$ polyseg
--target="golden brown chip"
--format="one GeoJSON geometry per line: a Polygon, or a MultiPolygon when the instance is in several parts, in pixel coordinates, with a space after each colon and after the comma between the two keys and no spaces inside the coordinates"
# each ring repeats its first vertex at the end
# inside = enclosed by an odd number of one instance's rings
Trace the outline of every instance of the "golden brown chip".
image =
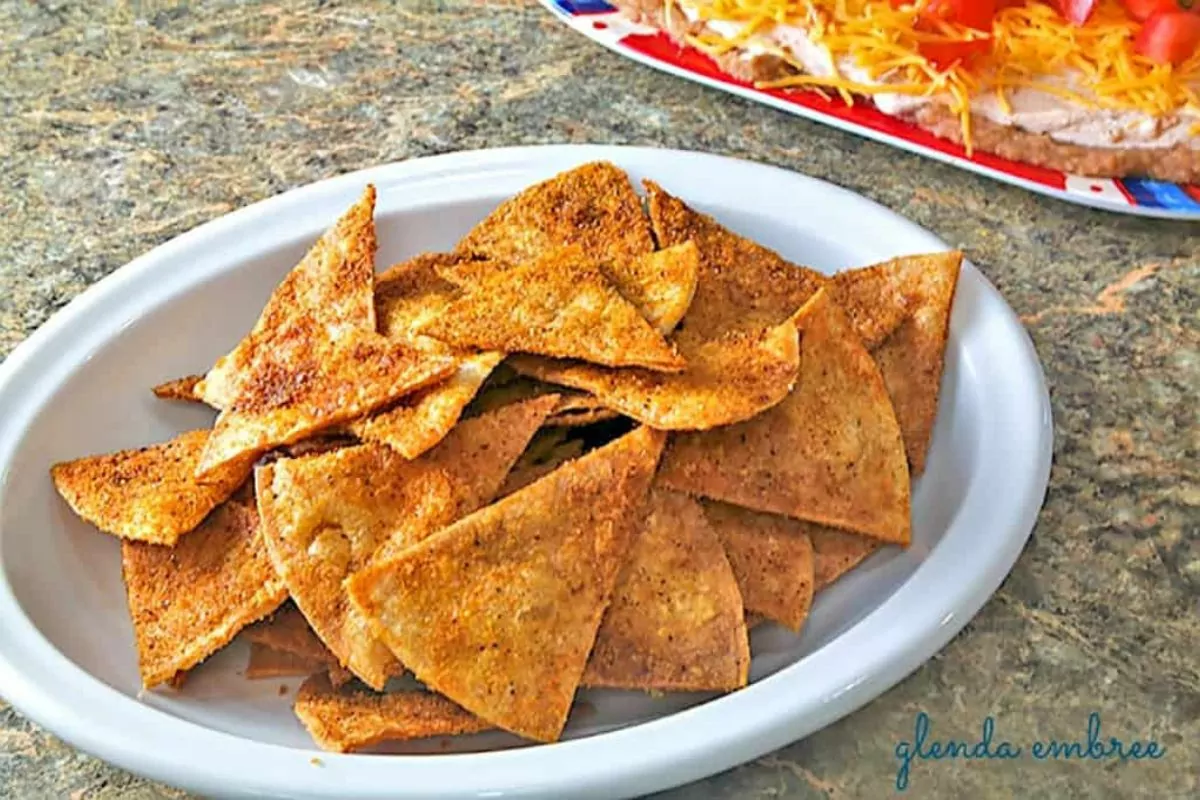
{"type": "Polygon", "coordinates": [[[706,501],[704,507],[705,514],[719,537],[732,568],[746,608],[798,632],[808,616],[814,591],[814,548],[807,532],[820,526],[773,514],[765,514],[722,503],[706,501]]]}
{"type": "Polygon", "coordinates": [[[873,350],[895,331],[904,318],[907,310],[907,303],[903,290],[896,279],[894,271],[887,269],[887,264],[843,271],[833,276],[828,287],[832,298],[846,313],[852,325],[868,350],[873,350]]]}
{"type": "Polygon", "coordinates": [[[729,691],[746,685],[750,656],[742,603],[734,573],[717,537],[696,500],[682,494],[655,487],[651,488],[638,530],[599,630],[581,682],[584,686],[669,691],[729,691]]]}
{"type": "Polygon", "coordinates": [[[828,586],[855,567],[881,547],[880,542],[871,538],[838,530],[824,526],[813,525],[808,529],[814,552],[814,591],[819,591],[828,586]]]}
{"type": "Polygon", "coordinates": [[[499,273],[487,275],[466,287],[462,297],[449,304],[441,314],[420,328],[428,335],[453,345],[509,352],[527,352],[565,358],[578,358],[589,362],[611,366],[639,366],[654,370],[679,371],[685,366],[681,357],[618,291],[597,264],[589,260],[578,246],[550,251],[544,256],[499,273]]]}
{"type": "Polygon", "coordinates": [[[374,303],[380,333],[392,339],[406,340],[437,350],[446,350],[444,344],[419,334],[419,328],[441,314],[459,293],[455,285],[439,277],[439,271],[460,264],[473,263],[453,254],[426,253],[391,267],[376,277],[374,303]]]}
{"type": "Polygon", "coordinates": [[[775,326],[792,316],[828,280],[818,272],[791,263],[764,247],[727,229],[708,216],[695,211],[651,181],[644,181],[649,197],[650,216],[659,246],[666,248],[694,241],[699,253],[699,275],[694,297],[684,319],[683,333],[709,339],[734,331],[756,331],[775,326]]]}
{"type": "Polygon", "coordinates": [[[319,746],[332,752],[349,752],[387,741],[401,741],[441,736],[450,736],[482,732],[491,726],[440,695],[423,691],[405,691],[383,694],[352,686],[335,689],[324,675],[314,675],[302,684],[294,704],[294,711],[319,746]]]}
{"type": "Polygon", "coordinates": [[[584,393],[564,391],[552,413],[545,422],[547,426],[570,427],[580,427],[616,418],[620,415],[615,411],[606,407],[596,398],[584,393]]]}
{"type": "Polygon", "coordinates": [[[203,380],[203,376],[197,375],[190,375],[157,385],[152,390],[155,396],[161,399],[192,401],[203,402],[203,398],[197,390],[198,384],[203,380]]]}
{"type": "Polygon", "coordinates": [[[454,357],[427,353],[407,343],[394,342],[372,332],[364,334],[346,334],[338,344],[325,348],[316,343],[297,349],[277,362],[268,355],[258,362],[241,386],[242,391],[232,405],[220,413],[197,470],[202,476],[232,460],[258,455],[275,446],[290,444],[369,413],[412,392],[431,385],[452,374],[458,366],[454,357]]]}
{"type": "Polygon", "coordinates": [[[672,332],[686,314],[693,300],[698,282],[700,265],[699,252],[694,242],[688,241],[644,256],[637,262],[638,280],[622,287],[626,296],[658,330],[665,334],[672,332]]]}
{"type": "Polygon", "coordinates": [[[893,274],[907,300],[909,312],[903,323],[874,353],[899,421],[908,457],[914,475],[920,475],[924,470],[927,451],[936,416],[951,311],[962,261],[962,253],[951,252],[894,259],[881,267],[893,274]]]}
{"type": "Polygon", "coordinates": [[[247,664],[243,672],[244,677],[253,680],[287,677],[302,677],[325,672],[328,666],[321,661],[308,659],[287,651],[278,650],[256,643],[251,643],[247,664]]]}
{"type": "Polygon", "coordinates": [[[639,198],[625,173],[607,161],[586,164],[528,188],[502,204],[468,234],[457,246],[458,253],[516,263],[534,259],[555,248],[577,245],[594,260],[604,265],[621,292],[632,300],[641,281],[637,265],[641,257],[655,250],[650,228],[639,198]]]}
{"type": "Polygon", "coordinates": [[[127,539],[171,545],[183,534],[197,527],[217,505],[230,497],[249,475],[252,461],[245,459],[229,462],[200,481],[193,476],[210,433],[204,429],[185,433],[168,442],[143,448],[84,458],[56,464],[50,470],[57,491],[79,516],[106,532],[127,539]]]}
{"type": "Polygon", "coordinates": [[[663,444],[664,434],[641,428],[558,469],[541,480],[465,518],[389,560],[375,563],[348,582],[351,598],[396,655],[426,684],[496,726],[541,742],[558,739],[620,569],[663,444]]]}
{"type": "Polygon", "coordinates": [[[508,363],[521,373],[588,392],[607,407],[660,430],[700,430],[734,423],[756,416],[783,400],[793,388],[799,368],[798,334],[794,322],[788,320],[762,334],[735,332],[711,341],[688,340],[680,346],[688,366],[681,374],[667,374],[636,369],[609,369],[586,364],[528,356],[512,356],[508,363]]]}
{"type": "Polygon", "coordinates": [[[405,398],[397,405],[350,424],[349,430],[365,442],[381,443],[390,447],[409,459],[415,459],[441,441],[454,426],[489,374],[502,359],[502,354],[497,352],[484,352],[461,357],[456,371],[448,380],[425,389],[405,398]]]}
{"type": "Polygon", "coordinates": [[[800,372],[795,391],[772,409],[747,422],[710,431],[676,435],[664,457],[659,480],[668,487],[762,511],[778,513],[864,533],[884,541],[907,545],[911,536],[909,480],[899,428],[878,368],[843,314],[826,292],[819,292],[795,317],[802,331],[800,372]]]}
{"type": "Polygon", "coordinates": [[[273,612],[287,597],[286,588],[278,577],[264,548],[256,511],[252,505],[233,501],[221,505],[195,530],[180,539],[174,547],[127,541],[122,542],[123,574],[137,645],[140,674],[147,688],[169,680],[179,672],[190,669],[229,642],[244,626],[273,612]]]}
{"type": "MultiPolygon", "coordinates": [[[[276,288],[251,332],[230,353],[218,360],[197,388],[206,403],[217,408],[228,408],[241,392],[241,384],[251,376],[256,362],[276,350],[304,349],[306,340],[319,338],[335,342],[348,332],[376,331],[372,298],[376,241],[374,221],[375,189],[369,184],[360,199],[322,237],[276,288]]],[[[276,363],[286,363],[286,359],[276,358],[276,363]]]]}
{"type": "Polygon", "coordinates": [[[584,442],[580,439],[567,438],[568,429],[561,427],[544,427],[534,438],[510,471],[496,497],[505,497],[539,480],[565,463],[582,455],[584,450],[584,442]]]}
{"type": "Polygon", "coordinates": [[[745,615],[745,624],[747,629],[751,630],[768,621],[765,616],[752,612],[747,612],[745,615]]]}
{"type": "Polygon", "coordinates": [[[367,564],[379,549],[400,551],[483,504],[497,492],[511,466],[558,399],[552,395],[505,408],[461,423],[435,448],[413,462],[384,446],[370,444],[301,459],[285,459],[257,470],[258,500],[269,552],[294,601],[323,642],[347,668],[373,688],[382,688],[388,677],[400,669],[386,648],[371,634],[364,619],[347,603],[342,581],[367,564]]]}
{"type": "Polygon", "coordinates": [[[254,646],[290,655],[298,662],[318,664],[319,669],[327,670],[333,683],[341,686],[353,676],[341,666],[336,658],[313,631],[308,622],[294,604],[289,601],[282,606],[271,616],[245,628],[241,635],[254,646]]]}

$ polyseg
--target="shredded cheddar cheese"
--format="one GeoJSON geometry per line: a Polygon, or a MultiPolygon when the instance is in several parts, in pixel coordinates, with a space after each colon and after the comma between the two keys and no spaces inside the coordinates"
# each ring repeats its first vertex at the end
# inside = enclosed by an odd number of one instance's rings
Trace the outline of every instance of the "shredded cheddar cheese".
{"type": "Polygon", "coordinates": [[[1116,0],[1101,0],[1087,25],[1075,26],[1063,19],[1053,7],[1037,0],[998,11],[990,35],[921,14],[922,0],[897,8],[888,0],[680,0],[694,19],[732,23],[735,32],[720,36],[711,25],[691,42],[710,53],[720,54],[752,44],[793,64],[801,74],[759,85],[766,87],[804,86],[836,92],[849,102],[857,95],[895,94],[940,97],[959,118],[969,151],[971,98],[992,91],[1001,110],[1011,115],[1009,95],[1015,89],[1033,89],[1061,97],[1082,107],[1141,112],[1151,117],[1164,117],[1186,111],[1200,115],[1200,52],[1178,66],[1156,64],[1136,54],[1131,44],[1138,28],[1116,0]],[[800,63],[768,34],[778,25],[800,28],[812,42],[832,54],[832,75],[805,74],[800,63]],[[921,54],[921,44],[958,43],[982,38],[991,40],[991,52],[966,65],[958,64],[941,71],[921,54]]]}

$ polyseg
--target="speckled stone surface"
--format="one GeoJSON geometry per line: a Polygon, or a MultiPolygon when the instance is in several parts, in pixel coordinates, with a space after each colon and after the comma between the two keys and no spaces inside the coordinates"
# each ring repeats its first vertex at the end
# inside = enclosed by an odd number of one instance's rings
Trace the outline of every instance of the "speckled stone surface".
{"type": "MultiPolygon", "coordinates": [[[[748,765],[665,795],[672,798],[876,798],[893,792],[896,742],[911,737],[916,712],[927,711],[939,737],[976,738],[985,716],[997,718],[997,740],[1079,736],[1090,710],[1101,712],[1105,735],[1156,740],[1168,750],[1161,760],[1137,762],[939,761],[914,766],[910,797],[1185,798],[1200,793],[1200,487],[1197,483],[1200,377],[1200,227],[1119,217],[1059,203],[675,80],[622,60],[568,31],[537,6],[518,2],[313,3],[97,4],[44,1],[0,3],[0,353],[6,352],[85,287],[140,253],[213,217],[290,188],[359,167],[450,150],[548,142],[626,143],[697,149],[769,162],[833,181],[900,211],[967,252],[1026,321],[1045,367],[1058,431],[1050,489],[1033,537],[1003,588],[949,646],[896,688],[825,731],[748,765]]],[[[185,796],[82,755],[0,703],[0,795],[5,797],[154,798],[185,796]]]]}

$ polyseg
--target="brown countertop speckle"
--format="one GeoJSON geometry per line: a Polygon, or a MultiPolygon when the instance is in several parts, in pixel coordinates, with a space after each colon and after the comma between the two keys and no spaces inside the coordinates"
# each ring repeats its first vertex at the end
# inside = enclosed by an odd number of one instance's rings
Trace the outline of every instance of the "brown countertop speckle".
{"type": "MultiPolygon", "coordinates": [[[[537,6],[522,2],[307,2],[171,4],[4,0],[0,13],[0,356],[88,285],[137,255],[209,219],[290,188],[361,167],[445,151],[518,144],[577,142],[654,145],[722,153],[784,166],[849,187],[903,213],[967,252],[1025,320],[1046,369],[1057,429],[1051,486],[1034,535],[1005,585],[958,637],[915,674],[860,711],[799,743],[727,773],[666,794],[672,798],[877,798],[892,792],[898,741],[911,737],[916,712],[928,712],[938,737],[975,738],[986,716],[995,716],[998,737],[1016,742],[1081,735],[1089,711],[1101,712],[1105,735],[1156,740],[1169,750],[1164,759],[1138,762],[938,761],[914,765],[911,797],[1179,798],[1200,796],[1200,486],[1196,483],[1200,444],[1200,226],[1129,218],[1066,205],[664,76],[615,56],[572,33],[537,6]]],[[[0,703],[0,793],[7,797],[142,798],[185,797],[82,755],[0,703]]]]}

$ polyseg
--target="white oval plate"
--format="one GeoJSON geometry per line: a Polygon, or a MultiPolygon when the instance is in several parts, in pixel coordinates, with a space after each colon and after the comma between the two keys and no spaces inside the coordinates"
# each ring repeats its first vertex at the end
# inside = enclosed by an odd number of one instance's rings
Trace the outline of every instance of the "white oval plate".
{"type": "Polygon", "coordinates": [[[980,608],[1011,568],[1033,526],[1048,479],[1052,436],[1048,397],[1033,347],[1012,311],[973,265],[963,269],[952,319],[940,409],[927,471],[914,488],[914,542],[908,551],[880,553],[818,598],[802,637],[769,626],[754,633],[753,685],[727,696],[588,692],[562,743],[525,747],[497,734],[448,744],[453,749],[495,751],[383,756],[318,754],[279,693],[279,681],[248,681],[240,675],[245,653],[236,645],[201,667],[182,693],[140,693],[133,640],[121,583],[118,542],[77,520],[55,495],[46,470],[55,461],[158,441],[212,419],[203,409],[155,400],[148,387],[167,379],[204,370],[248,330],[275,284],[370,180],[379,188],[380,266],[425,250],[446,249],[501,200],[563,169],[594,159],[611,159],[637,179],[651,177],[695,206],[798,262],[829,271],[947,247],[936,237],[880,206],[832,185],[774,168],[696,153],[609,147],[560,146],[460,153],[369,169],[295,190],[208,223],[142,256],[89,289],[18,347],[0,369],[0,687],[14,707],[74,745],[131,771],[206,794],[337,798],[532,796],[612,797],[643,793],[703,777],[779,748],[848,714],[899,681],[945,644],[980,608]]]}

